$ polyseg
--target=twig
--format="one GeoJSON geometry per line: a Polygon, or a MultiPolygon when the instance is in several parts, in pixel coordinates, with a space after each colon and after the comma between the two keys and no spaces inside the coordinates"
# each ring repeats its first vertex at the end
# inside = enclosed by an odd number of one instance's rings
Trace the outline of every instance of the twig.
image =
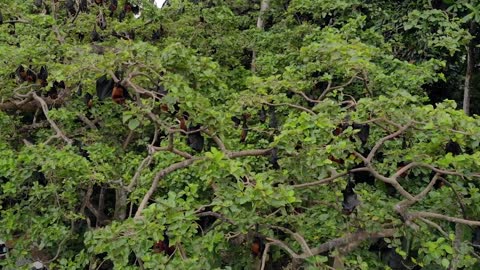
{"type": "Polygon", "coordinates": [[[77,114],[77,117],[89,127],[92,129],[96,130],[97,128],[93,122],[84,115],[82,114],[77,114]]]}
{"type": "Polygon", "coordinates": [[[356,77],[357,74],[354,75],[354,76],[350,78],[350,80],[346,83],[339,86],[331,87],[331,81],[329,81],[329,83],[327,87],[322,93],[319,97],[318,99],[319,101],[323,100],[328,93],[336,89],[344,88],[345,87],[351,84],[356,77]]]}
{"type": "Polygon", "coordinates": [[[150,153],[141,163],[138,168],[129,184],[126,188],[126,189],[128,192],[132,192],[135,185],[137,181],[140,176],[143,169],[151,163],[153,157],[150,153]]]}
{"type": "Polygon", "coordinates": [[[320,185],[327,184],[340,177],[344,176],[348,174],[348,172],[345,172],[337,174],[331,176],[327,178],[322,179],[317,181],[306,183],[291,185],[291,187],[296,188],[302,188],[307,187],[320,185]]]}
{"type": "Polygon", "coordinates": [[[444,231],[441,227],[441,226],[436,223],[429,220],[425,218],[420,217],[419,219],[425,223],[433,227],[439,231],[446,239],[449,239],[449,234],[444,231]]]}
{"type": "Polygon", "coordinates": [[[266,261],[271,244],[269,243],[268,242],[265,246],[264,250],[262,254],[261,265],[260,270],[264,270],[265,268],[266,261]]]}
{"type": "Polygon", "coordinates": [[[305,239],[304,238],[304,237],[297,233],[292,231],[287,228],[282,227],[278,226],[270,225],[268,227],[280,230],[289,234],[299,243],[302,248],[303,253],[313,256],[312,252],[305,239]]]}
{"type": "Polygon", "coordinates": [[[317,115],[313,111],[307,108],[303,107],[299,105],[288,103],[281,103],[275,104],[267,102],[262,102],[262,104],[272,106],[286,106],[298,109],[306,112],[312,115],[317,115]]]}
{"type": "Polygon", "coordinates": [[[233,225],[235,225],[235,222],[232,220],[226,217],[219,213],[211,211],[205,211],[207,212],[202,212],[195,214],[200,217],[211,216],[233,225]]]}

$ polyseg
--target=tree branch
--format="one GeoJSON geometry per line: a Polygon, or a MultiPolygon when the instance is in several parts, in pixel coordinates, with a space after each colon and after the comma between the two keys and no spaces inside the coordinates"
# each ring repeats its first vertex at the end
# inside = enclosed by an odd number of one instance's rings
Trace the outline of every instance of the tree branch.
{"type": "Polygon", "coordinates": [[[464,219],[460,218],[452,217],[445,215],[436,213],[421,211],[417,211],[419,212],[408,213],[407,216],[409,219],[424,218],[428,218],[439,219],[455,223],[466,224],[464,225],[475,226],[480,226],[480,221],[476,221],[464,219]]]}
{"type": "Polygon", "coordinates": [[[54,130],[59,138],[63,139],[67,144],[72,144],[72,140],[65,136],[64,134],[59,128],[54,121],[51,120],[48,114],[48,107],[46,102],[34,92],[31,92],[32,97],[38,102],[40,103],[41,107],[46,118],[50,125],[54,130]]]}
{"type": "Polygon", "coordinates": [[[327,178],[322,179],[317,181],[306,183],[291,185],[291,187],[296,188],[303,188],[307,187],[320,185],[327,184],[340,177],[347,175],[350,172],[342,172],[344,173],[335,174],[327,178]]]}

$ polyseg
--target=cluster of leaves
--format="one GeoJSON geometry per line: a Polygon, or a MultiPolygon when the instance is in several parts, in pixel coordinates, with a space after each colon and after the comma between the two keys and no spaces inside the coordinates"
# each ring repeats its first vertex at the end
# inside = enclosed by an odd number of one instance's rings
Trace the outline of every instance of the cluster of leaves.
{"type": "Polygon", "coordinates": [[[146,0],[126,1],[64,1],[0,1],[0,56],[4,64],[0,70],[0,189],[0,239],[6,241],[9,250],[7,258],[0,263],[6,270],[29,266],[24,261],[40,260],[52,269],[297,269],[342,268],[351,269],[415,269],[469,268],[478,266],[476,216],[479,216],[480,118],[463,114],[452,100],[430,105],[428,86],[460,75],[443,74],[454,65],[464,65],[464,48],[473,38],[465,22],[475,20],[478,8],[465,1],[440,7],[429,6],[423,1],[374,1],[262,0],[193,1],[171,0],[162,10],[146,0]],[[102,95],[98,80],[104,75],[129,91],[131,98],[121,105],[102,95]],[[19,81],[15,71],[20,64],[37,71],[42,66],[49,68],[47,85],[19,81]],[[50,94],[59,81],[65,84],[56,97],[50,94]],[[345,210],[349,201],[355,201],[353,214],[345,210]],[[354,194],[344,188],[354,182],[354,194]],[[452,151],[446,146],[454,144],[461,151],[452,151]]]}

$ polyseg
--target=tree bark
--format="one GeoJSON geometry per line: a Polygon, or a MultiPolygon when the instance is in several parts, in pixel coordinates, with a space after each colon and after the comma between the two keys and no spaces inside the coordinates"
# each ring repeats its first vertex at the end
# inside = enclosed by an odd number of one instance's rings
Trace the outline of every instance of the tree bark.
{"type": "MultiPolygon", "coordinates": [[[[471,41],[467,48],[467,62],[465,80],[464,88],[463,105],[463,109],[465,113],[465,114],[469,115],[470,113],[470,92],[472,76],[474,71],[475,62],[475,58],[474,51],[475,45],[473,41],[471,41]]],[[[474,33],[476,28],[476,24],[472,21],[470,24],[470,33],[474,33]]]]}
{"type": "Polygon", "coordinates": [[[127,203],[127,191],[122,187],[120,187],[115,189],[116,196],[115,205],[114,217],[113,219],[117,221],[122,221],[126,219],[127,203]]]}
{"type": "MultiPolygon", "coordinates": [[[[260,11],[259,15],[257,19],[257,28],[263,31],[264,29],[264,21],[263,16],[265,12],[269,9],[270,1],[271,0],[262,0],[261,2],[260,11]]],[[[256,71],[256,50],[253,50],[252,56],[251,67],[251,71],[254,72],[256,71]]]]}

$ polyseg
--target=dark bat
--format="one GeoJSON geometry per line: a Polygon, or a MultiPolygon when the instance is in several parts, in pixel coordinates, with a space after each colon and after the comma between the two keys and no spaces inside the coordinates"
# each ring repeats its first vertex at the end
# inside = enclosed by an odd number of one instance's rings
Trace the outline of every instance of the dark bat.
{"type": "Polygon", "coordinates": [[[263,240],[260,236],[255,236],[253,240],[250,249],[251,247],[251,252],[254,257],[258,257],[262,256],[263,253],[265,248],[265,244],[263,240]]]}
{"type": "Polygon", "coordinates": [[[269,125],[270,128],[277,129],[278,127],[278,123],[276,115],[276,111],[274,106],[270,106],[269,109],[269,114],[270,118],[269,125]]]}
{"type": "Polygon", "coordinates": [[[18,80],[20,83],[26,81],[27,79],[27,74],[25,68],[24,69],[23,65],[19,65],[16,70],[15,73],[17,76],[18,80]]]}
{"type": "Polygon", "coordinates": [[[165,34],[162,26],[160,26],[160,28],[156,30],[152,33],[152,41],[154,41],[158,40],[165,34]]]}
{"type": "Polygon", "coordinates": [[[370,128],[368,124],[361,124],[353,123],[352,126],[353,129],[359,129],[360,131],[356,134],[362,143],[362,146],[364,146],[367,142],[369,135],[370,128]]]}
{"type": "Polygon", "coordinates": [[[242,130],[240,138],[240,142],[242,143],[246,142],[246,140],[248,133],[248,126],[247,122],[250,117],[250,114],[246,113],[242,114],[242,130]]]}
{"type": "Polygon", "coordinates": [[[264,107],[262,105],[262,108],[260,109],[258,114],[260,122],[263,123],[267,122],[266,121],[267,115],[267,113],[264,107]]]}
{"type": "Polygon", "coordinates": [[[159,83],[156,87],[155,91],[161,95],[164,96],[168,94],[168,92],[163,85],[159,83]]]}
{"type": "Polygon", "coordinates": [[[43,0],[35,0],[34,3],[34,4],[37,8],[41,8],[43,4],[43,0]]]}
{"type": "Polygon", "coordinates": [[[127,13],[132,11],[132,6],[129,2],[125,2],[124,7],[124,9],[123,10],[127,13]]]}
{"type": "Polygon", "coordinates": [[[122,10],[119,14],[118,18],[119,22],[121,22],[125,19],[126,15],[126,14],[125,10],[122,10]]]}
{"type": "Polygon", "coordinates": [[[242,133],[241,131],[240,142],[245,144],[246,140],[248,133],[248,126],[245,120],[242,125],[242,133]]]}
{"type": "Polygon", "coordinates": [[[66,7],[68,12],[72,15],[75,15],[76,14],[75,1],[76,0],[66,0],[65,3],[65,7],[66,7]]]}
{"type": "Polygon", "coordinates": [[[92,160],[90,159],[88,151],[83,148],[84,145],[83,144],[80,140],[74,139],[72,146],[73,145],[77,147],[80,154],[80,155],[86,159],[91,162],[92,160]]]}
{"type": "Polygon", "coordinates": [[[349,124],[347,123],[342,123],[338,125],[332,133],[333,135],[338,136],[343,133],[343,131],[347,129],[349,126],[349,124]]]}
{"type": "Polygon", "coordinates": [[[114,85],[112,91],[112,99],[115,103],[119,104],[123,104],[127,98],[130,98],[129,94],[127,90],[124,86],[119,83],[114,83],[114,85]]]}
{"type": "Polygon", "coordinates": [[[89,108],[91,108],[93,105],[93,97],[90,93],[86,93],[84,96],[83,100],[84,100],[85,105],[89,108]]]}
{"type": "Polygon", "coordinates": [[[126,13],[131,12],[135,13],[133,14],[138,14],[139,12],[139,6],[134,5],[128,2],[126,2],[124,6],[124,10],[126,13]]]}
{"type": "Polygon", "coordinates": [[[87,0],[80,0],[79,6],[79,10],[83,12],[88,12],[88,7],[87,0]]]}
{"type": "MultiPolygon", "coordinates": [[[[201,152],[203,150],[204,146],[204,139],[199,130],[198,132],[191,133],[187,135],[187,142],[190,147],[197,152],[201,152]]],[[[189,132],[197,130],[201,128],[201,125],[197,125],[195,126],[190,126],[188,129],[189,132]]]]}
{"type": "Polygon", "coordinates": [[[242,120],[239,118],[235,116],[231,117],[231,119],[234,123],[235,128],[236,128],[241,124],[242,120]]]}
{"type": "Polygon", "coordinates": [[[0,241],[0,260],[2,260],[6,258],[8,251],[6,244],[1,240],[0,241]]]}
{"type": "Polygon", "coordinates": [[[184,113],[182,116],[177,118],[179,122],[179,126],[181,130],[187,131],[188,129],[186,124],[186,120],[188,120],[188,114],[184,113]]]}
{"type": "Polygon", "coordinates": [[[54,82],[52,86],[48,92],[47,90],[46,96],[51,98],[53,99],[57,99],[58,97],[58,89],[65,89],[65,85],[63,81],[59,82],[55,81],[54,82]]]}
{"type": "Polygon", "coordinates": [[[351,180],[349,180],[346,187],[342,192],[343,196],[342,208],[342,212],[347,215],[350,215],[360,203],[358,199],[357,195],[354,191],[355,183],[351,180]]]}
{"type": "Polygon", "coordinates": [[[37,77],[35,73],[31,68],[31,65],[28,70],[27,68],[26,75],[26,81],[33,83],[37,81],[37,77]]]}
{"type": "Polygon", "coordinates": [[[132,5],[132,12],[136,15],[138,15],[140,11],[139,6],[135,5],[132,5]]]}
{"type": "Polygon", "coordinates": [[[170,256],[174,253],[175,249],[175,247],[174,246],[170,246],[169,242],[169,238],[165,231],[163,235],[163,240],[159,241],[153,245],[153,251],[156,253],[160,253],[164,252],[166,255],[170,256]]]}
{"type": "Polygon", "coordinates": [[[447,153],[451,153],[454,156],[462,154],[462,150],[459,144],[458,143],[451,140],[446,144],[445,148],[445,152],[447,153]]]}
{"type": "Polygon", "coordinates": [[[96,82],[96,92],[98,97],[100,101],[103,101],[104,99],[112,96],[113,86],[114,88],[114,83],[113,79],[107,79],[107,75],[102,75],[96,82]]]}
{"type": "Polygon", "coordinates": [[[271,165],[274,170],[279,170],[281,168],[278,162],[279,158],[278,157],[278,148],[276,147],[274,147],[271,152],[269,160],[271,165]]]}
{"type": "Polygon", "coordinates": [[[37,75],[37,80],[38,84],[39,84],[43,87],[45,87],[47,84],[48,72],[46,66],[42,66],[39,73],[37,75]]]}
{"type": "Polygon", "coordinates": [[[109,9],[111,13],[110,12],[110,17],[112,17],[118,6],[118,1],[116,0],[111,0],[109,7],[109,9]]]}
{"type": "Polygon", "coordinates": [[[473,232],[472,239],[472,244],[475,250],[480,250],[480,228],[476,226],[473,232]]]}
{"type": "Polygon", "coordinates": [[[94,25],[94,28],[92,32],[91,33],[91,37],[92,41],[97,42],[97,41],[101,41],[102,39],[98,32],[96,30],[96,25],[94,25]]]}

